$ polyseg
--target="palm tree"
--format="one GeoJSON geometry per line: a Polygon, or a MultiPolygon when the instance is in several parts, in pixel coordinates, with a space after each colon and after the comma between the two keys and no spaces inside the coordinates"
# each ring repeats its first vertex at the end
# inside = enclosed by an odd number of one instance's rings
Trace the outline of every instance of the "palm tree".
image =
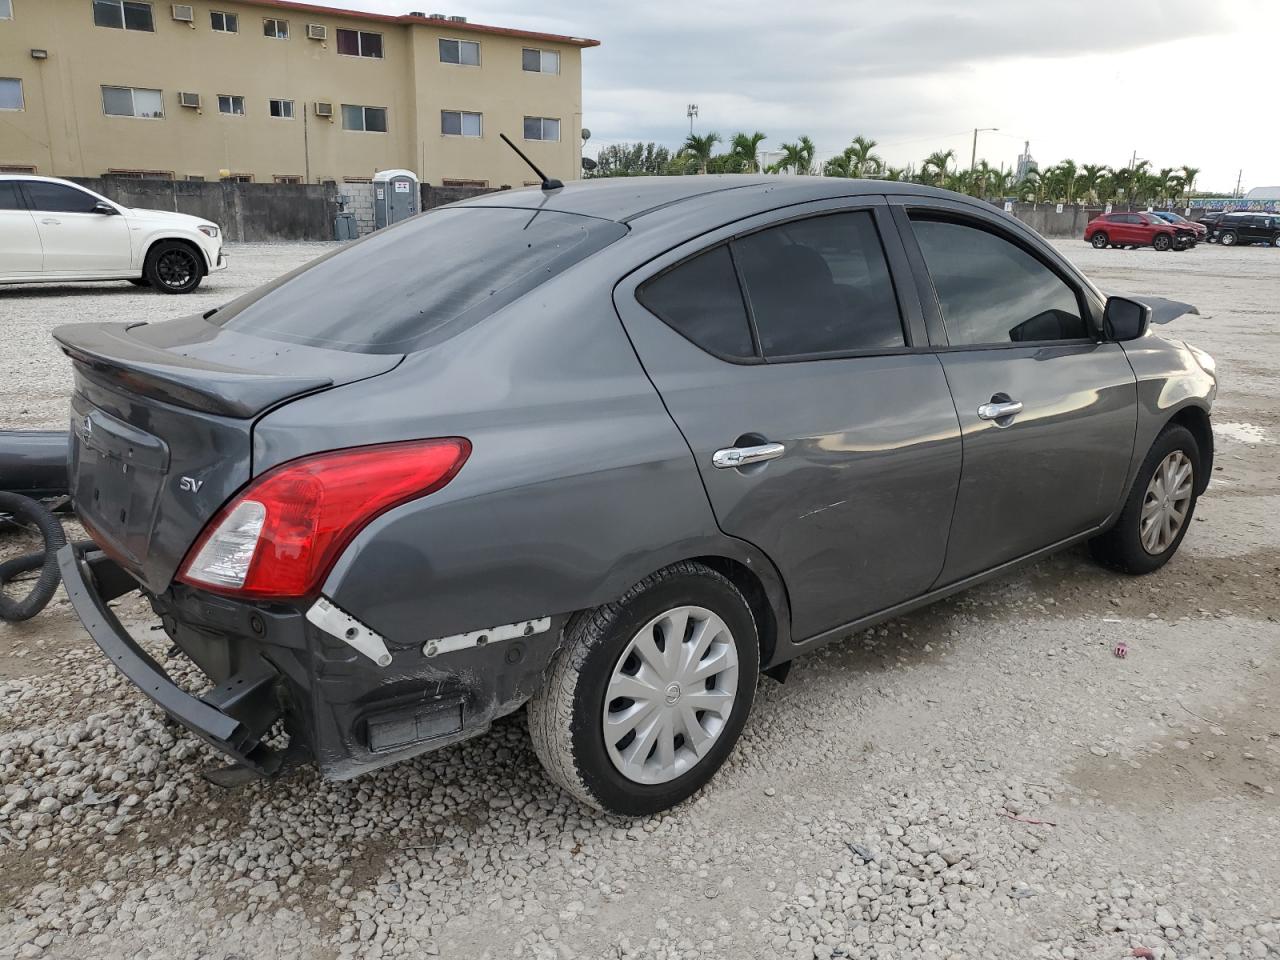
{"type": "Polygon", "coordinates": [[[1190,195],[1194,187],[1194,183],[1201,169],[1184,165],[1181,169],[1183,189],[1185,196],[1189,203],[1190,195]]]}
{"type": "Polygon", "coordinates": [[[712,154],[715,144],[721,142],[721,136],[714,131],[705,135],[690,134],[679,152],[679,154],[696,161],[699,168],[699,172],[703,174],[707,173],[707,167],[712,158],[712,154]]]}
{"type": "Polygon", "coordinates": [[[1099,184],[1109,171],[1105,165],[1093,164],[1083,164],[1079,176],[1079,187],[1084,199],[1096,201],[1099,184]]]}
{"type": "Polygon", "coordinates": [[[734,158],[739,172],[756,173],[760,171],[758,155],[760,144],[768,137],[763,133],[758,131],[751,135],[741,132],[735,134],[730,142],[730,155],[734,158]]]}
{"type": "Polygon", "coordinates": [[[879,173],[884,167],[882,158],[872,152],[877,145],[877,141],[859,135],[854,137],[852,142],[844,152],[850,158],[851,176],[862,177],[870,173],[879,173]]]}
{"type": "Polygon", "coordinates": [[[922,164],[920,175],[923,182],[935,184],[944,181],[948,172],[948,166],[955,158],[955,152],[949,149],[944,151],[936,151],[925,158],[922,164]]]}
{"type": "Polygon", "coordinates": [[[781,144],[780,148],[783,154],[783,158],[772,166],[768,172],[776,173],[791,169],[795,174],[807,175],[812,173],[813,160],[816,149],[814,144],[808,136],[801,136],[798,142],[793,144],[785,143],[781,144]]]}

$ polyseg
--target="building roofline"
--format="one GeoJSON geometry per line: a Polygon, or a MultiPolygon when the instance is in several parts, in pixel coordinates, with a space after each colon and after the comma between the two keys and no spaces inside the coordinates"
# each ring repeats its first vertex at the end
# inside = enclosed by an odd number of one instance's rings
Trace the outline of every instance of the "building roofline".
{"type": "Polygon", "coordinates": [[[279,10],[291,10],[322,15],[339,16],[377,22],[410,25],[419,24],[446,27],[451,31],[470,32],[560,43],[584,48],[600,46],[599,40],[467,22],[437,19],[425,16],[379,14],[371,12],[285,0],[240,0],[250,5],[279,10]]]}

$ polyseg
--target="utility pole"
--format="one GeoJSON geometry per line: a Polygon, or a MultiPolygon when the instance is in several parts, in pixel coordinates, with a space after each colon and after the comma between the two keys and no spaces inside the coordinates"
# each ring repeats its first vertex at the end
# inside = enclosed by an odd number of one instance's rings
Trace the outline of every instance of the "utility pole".
{"type": "Polygon", "coordinates": [[[692,104],[692,103],[687,106],[687,114],[690,125],[690,136],[692,136],[694,131],[693,121],[698,115],[699,108],[697,104],[692,104]]]}
{"type": "Polygon", "coordinates": [[[999,128],[991,127],[993,128],[974,128],[973,135],[973,143],[971,155],[971,159],[970,172],[972,173],[976,165],[976,145],[979,132],[991,132],[998,131],[999,128]]]}
{"type": "Polygon", "coordinates": [[[1234,192],[1232,197],[1238,197],[1240,196],[1242,180],[1242,167],[1238,173],[1237,184],[1234,192]]]}

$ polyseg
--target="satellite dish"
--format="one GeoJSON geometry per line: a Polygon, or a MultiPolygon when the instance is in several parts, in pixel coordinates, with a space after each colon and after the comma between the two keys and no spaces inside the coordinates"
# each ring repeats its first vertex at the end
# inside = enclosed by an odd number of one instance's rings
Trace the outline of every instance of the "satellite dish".
{"type": "Polygon", "coordinates": [[[581,137],[583,141],[589,140],[591,136],[591,132],[589,128],[584,127],[581,131],[581,137]]]}
{"type": "Polygon", "coordinates": [[[583,169],[589,172],[595,170],[598,166],[598,162],[588,157],[583,157],[581,162],[583,169]]]}

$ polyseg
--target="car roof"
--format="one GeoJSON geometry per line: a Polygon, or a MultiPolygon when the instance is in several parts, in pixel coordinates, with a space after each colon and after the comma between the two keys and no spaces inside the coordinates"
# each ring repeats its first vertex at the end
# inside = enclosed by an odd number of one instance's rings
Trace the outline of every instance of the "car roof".
{"type": "Polygon", "coordinates": [[[455,206],[494,206],[551,210],[625,222],[629,222],[658,210],[678,204],[694,204],[731,191],[740,191],[746,207],[761,193],[767,191],[779,196],[779,205],[785,205],[789,194],[804,200],[863,195],[902,194],[978,202],[972,198],[937,188],[899,181],[780,175],[725,174],[653,177],[629,177],[597,178],[571,182],[553,191],[544,191],[539,187],[495,192],[464,201],[455,206]]]}
{"type": "Polygon", "coordinates": [[[33,174],[6,174],[0,173],[0,181],[12,181],[16,180],[46,182],[67,185],[83,189],[79,185],[67,180],[60,178],[41,176],[33,174]]]}

